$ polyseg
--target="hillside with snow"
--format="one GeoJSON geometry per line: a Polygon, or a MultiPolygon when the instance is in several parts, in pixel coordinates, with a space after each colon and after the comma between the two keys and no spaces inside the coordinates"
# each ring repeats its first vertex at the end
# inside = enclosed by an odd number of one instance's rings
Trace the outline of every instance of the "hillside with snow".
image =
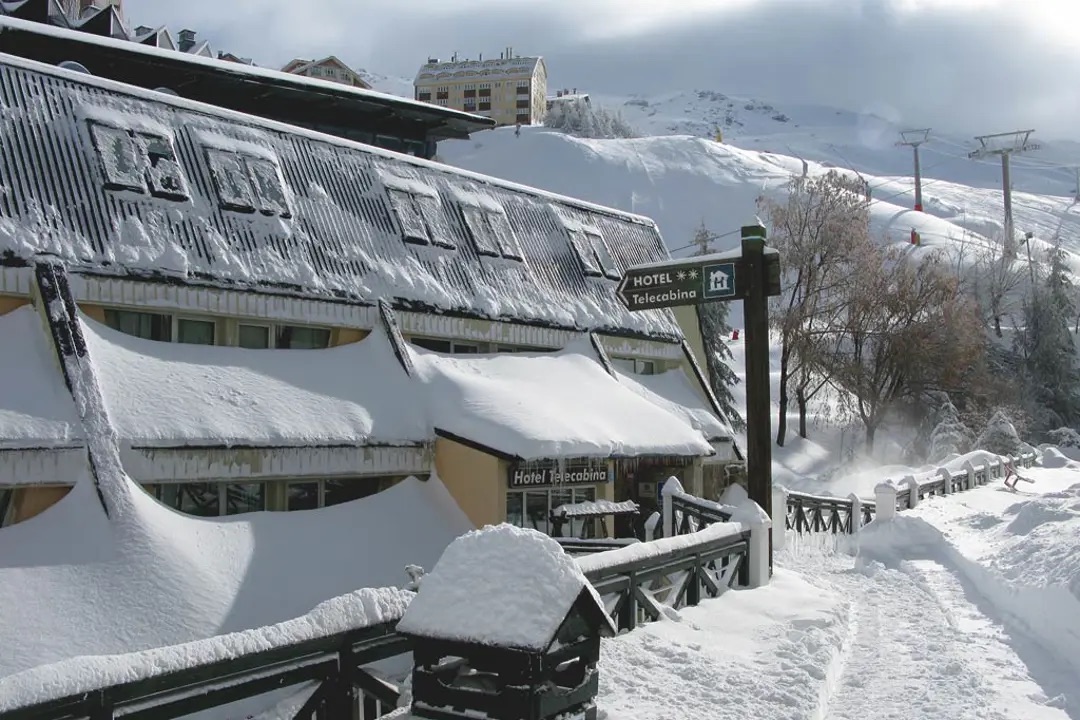
{"type": "MultiPolygon", "coordinates": [[[[687,255],[694,231],[703,221],[714,233],[727,234],[715,250],[735,245],[739,226],[755,220],[757,199],[762,193],[775,193],[795,174],[802,173],[802,161],[790,155],[751,150],[698,137],[677,135],[608,140],[584,139],[540,127],[524,128],[519,136],[510,127],[479,133],[468,141],[447,141],[440,144],[440,158],[451,164],[648,216],[657,221],[673,255],[687,255]]],[[[926,250],[941,248],[956,256],[965,253],[970,259],[973,248],[989,246],[1002,227],[1001,191],[944,180],[924,181],[924,212],[914,212],[914,180],[907,175],[879,176],[863,173],[872,190],[871,219],[874,236],[894,242],[909,242],[911,229],[916,229],[926,250]]],[[[1047,248],[1054,235],[1060,235],[1065,249],[1073,254],[1073,271],[1080,271],[1080,207],[1071,195],[1039,195],[1018,190],[1014,192],[1014,214],[1017,232],[1035,232],[1034,249],[1047,248]]],[[[824,172],[828,166],[811,161],[808,172],[824,172]]]]}

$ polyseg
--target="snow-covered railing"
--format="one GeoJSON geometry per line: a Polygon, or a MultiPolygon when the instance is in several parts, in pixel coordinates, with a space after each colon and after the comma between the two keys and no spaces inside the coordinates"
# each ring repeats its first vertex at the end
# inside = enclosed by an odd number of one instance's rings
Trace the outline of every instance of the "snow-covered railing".
{"type": "Polygon", "coordinates": [[[556,537],[555,539],[568,554],[575,555],[595,553],[622,548],[642,542],[636,538],[615,539],[611,538],[568,538],[556,537]]]}
{"type": "Polygon", "coordinates": [[[621,630],[633,630],[639,622],[660,620],[666,606],[676,609],[689,605],[697,605],[703,597],[717,597],[736,582],[742,586],[750,586],[752,579],[749,559],[751,552],[751,528],[747,525],[729,522],[714,525],[694,533],[641,543],[577,558],[578,565],[604,601],[605,607],[621,630]]]}
{"type": "MultiPolygon", "coordinates": [[[[172,718],[210,710],[285,688],[295,688],[297,693],[312,691],[291,717],[300,720],[343,717],[364,719],[380,717],[396,708],[401,694],[395,686],[366,672],[365,665],[408,653],[411,649],[409,641],[395,632],[396,620],[331,635],[278,646],[269,639],[258,644],[269,649],[244,653],[228,646],[229,636],[200,641],[184,646],[148,651],[137,655],[162,654],[161,666],[149,664],[147,672],[131,671],[140,678],[101,687],[94,687],[36,704],[6,709],[0,701],[0,716],[7,720],[112,720],[119,717],[172,718]],[[166,656],[173,650],[183,668],[162,672],[159,667],[173,664],[166,656]],[[199,651],[216,643],[226,650],[216,653],[199,651]]],[[[122,665],[123,655],[113,659],[122,665]]]]}
{"type": "Polygon", "coordinates": [[[991,480],[1005,478],[1009,467],[1031,467],[1037,459],[1036,453],[1025,453],[1018,456],[997,456],[996,460],[988,459],[979,465],[967,460],[959,471],[939,467],[933,479],[923,482],[913,475],[906,476],[898,484],[889,479],[876,487],[876,501],[863,500],[853,493],[846,498],[815,495],[791,491],[779,486],[774,487],[773,508],[786,508],[786,529],[800,533],[827,532],[833,534],[852,534],[875,518],[879,505],[892,503],[897,510],[911,509],[927,497],[951,494],[988,484],[991,480]]]}

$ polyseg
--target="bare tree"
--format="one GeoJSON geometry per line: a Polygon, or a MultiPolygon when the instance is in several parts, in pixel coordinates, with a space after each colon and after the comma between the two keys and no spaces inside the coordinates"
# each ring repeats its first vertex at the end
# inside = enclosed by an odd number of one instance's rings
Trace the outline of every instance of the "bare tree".
{"type": "Polygon", "coordinates": [[[791,393],[794,392],[799,414],[799,436],[807,437],[806,417],[810,400],[828,383],[832,363],[818,361],[823,357],[831,357],[837,349],[827,346],[835,334],[830,331],[846,294],[839,290],[850,274],[853,262],[869,244],[869,223],[868,208],[862,182],[833,170],[826,174],[814,177],[801,176],[793,178],[786,186],[786,195],[780,199],[759,197],[758,206],[770,228],[770,241],[780,252],[783,259],[783,294],[772,302],[771,323],[781,337],[779,411],[776,442],[783,447],[787,433],[787,416],[791,393]]]}
{"type": "Polygon", "coordinates": [[[1018,264],[1014,252],[1010,253],[1004,242],[995,243],[978,256],[974,269],[974,288],[986,325],[992,326],[995,334],[998,338],[1002,337],[1001,318],[1008,314],[1012,306],[1011,300],[1015,290],[1021,285],[1024,279],[1023,270],[1018,264]]]}
{"type": "Polygon", "coordinates": [[[939,252],[918,261],[908,249],[877,247],[861,257],[858,270],[847,289],[850,296],[840,315],[844,345],[835,358],[834,376],[838,387],[847,393],[864,427],[867,450],[873,451],[876,432],[890,412],[905,402],[918,402],[928,391],[965,392],[978,382],[986,339],[980,325],[977,307],[971,298],[959,291],[959,282],[939,252]]]}

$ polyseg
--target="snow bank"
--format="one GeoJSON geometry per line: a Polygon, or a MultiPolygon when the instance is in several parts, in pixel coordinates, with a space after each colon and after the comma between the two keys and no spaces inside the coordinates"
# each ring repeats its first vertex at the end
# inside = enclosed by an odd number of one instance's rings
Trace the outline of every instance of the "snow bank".
{"type": "Polygon", "coordinates": [[[616,375],[620,381],[639,395],[671,413],[702,433],[707,440],[713,440],[734,437],[731,428],[716,416],[705,399],[695,388],[687,374],[681,369],[675,369],[653,375],[629,374],[616,370],[616,375]]]}
{"type": "Polygon", "coordinates": [[[299,616],[326,599],[367,587],[401,586],[406,581],[405,565],[432,566],[449,542],[473,528],[437,477],[424,482],[411,478],[371,497],[319,510],[285,513],[256,513],[233,517],[205,519],[183,515],[159,504],[126,477],[109,478],[116,491],[124,494],[125,508],[120,517],[105,519],[88,478],[79,482],[68,496],[32,520],[0,531],[0,677],[78,656],[116,655],[181,644],[276,623],[299,616]]]}
{"type": "Polygon", "coordinates": [[[555,540],[536,531],[504,524],[470,532],[451,543],[430,573],[424,577],[422,586],[397,627],[400,632],[413,635],[531,650],[545,650],[574,603],[585,589],[595,593],[577,565],[555,540]]]}
{"type": "Polygon", "coordinates": [[[83,316],[81,320],[92,359],[97,369],[110,418],[121,440],[141,446],[214,445],[261,445],[408,444],[428,441],[431,435],[418,387],[403,372],[381,327],[359,342],[321,350],[270,350],[155,342],[124,334],[83,316]]]}
{"type": "Polygon", "coordinates": [[[71,444],[85,438],[83,428],[57,359],[52,349],[43,320],[32,306],[22,306],[0,317],[0,366],[3,372],[3,401],[0,405],[0,448],[36,448],[71,444]]]}
{"type": "Polygon", "coordinates": [[[85,692],[102,687],[146,679],[198,665],[221,661],[383,623],[397,621],[403,614],[414,593],[394,588],[366,588],[325,601],[303,616],[272,625],[169,647],[163,647],[122,655],[70,658],[0,678],[0,713],[22,706],[85,692]]]}
{"type": "Polygon", "coordinates": [[[647,400],[606,373],[593,355],[587,341],[575,341],[559,352],[451,356],[411,347],[419,377],[426,383],[433,427],[521,458],[641,456],[651,454],[689,456],[711,455],[713,451],[700,432],[669,412],[647,400]]]}

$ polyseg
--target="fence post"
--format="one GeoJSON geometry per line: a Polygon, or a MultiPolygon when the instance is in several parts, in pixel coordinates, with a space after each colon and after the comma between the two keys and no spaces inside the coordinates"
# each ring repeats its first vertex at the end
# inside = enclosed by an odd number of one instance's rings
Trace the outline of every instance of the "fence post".
{"type": "Polygon", "coordinates": [[[755,502],[748,499],[739,505],[732,516],[731,521],[741,523],[750,530],[750,536],[747,563],[747,588],[763,587],[768,584],[771,576],[771,555],[770,549],[772,521],[769,515],[755,502]]]}
{"type": "Polygon", "coordinates": [[[969,460],[964,462],[964,469],[967,475],[966,484],[966,489],[970,490],[975,488],[977,484],[975,465],[969,460]]]}
{"type": "Polygon", "coordinates": [[[876,520],[886,522],[891,521],[896,517],[897,488],[891,481],[887,481],[879,484],[875,487],[876,511],[876,520]]]}
{"type": "Polygon", "coordinates": [[[952,490],[951,486],[952,480],[951,472],[947,469],[942,467],[938,469],[937,474],[939,477],[943,479],[943,494],[946,495],[951,494],[952,490]]]}
{"type": "Polygon", "coordinates": [[[774,552],[782,550],[786,543],[788,493],[787,489],[779,485],[774,485],[772,501],[772,523],[773,545],[774,552]]]}
{"type": "Polygon", "coordinates": [[[675,523],[674,518],[673,495],[679,493],[683,493],[683,488],[679,480],[672,475],[665,483],[661,492],[663,500],[663,532],[665,538],[675,537],[675,523]]]}
{"type": "Polygon", "coordinates": [[[862,502],[856,493],[852,493],[848,496],[851,503],[851,509],[849,515],[849,534],[855,534],[861,529],[862,515],[862,502]]]}
{"type": "Polygon", "coordinates": [[[907,475],[902,479],[901,483],[905,485],[909,488],[909,495],[908,508],[911,509],[916,507],[919,502],[920,484],[914,475],[907,475]]]}

